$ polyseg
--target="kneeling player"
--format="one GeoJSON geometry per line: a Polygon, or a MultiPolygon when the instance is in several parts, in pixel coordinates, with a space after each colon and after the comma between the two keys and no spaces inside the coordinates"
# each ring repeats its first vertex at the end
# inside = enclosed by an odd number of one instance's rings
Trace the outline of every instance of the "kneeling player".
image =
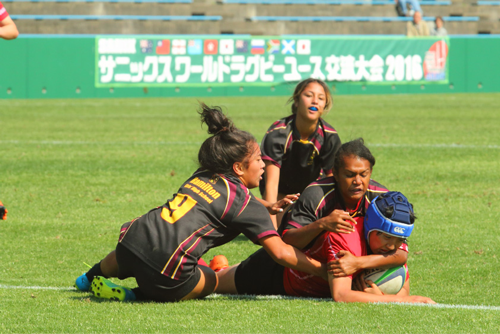
{"type": "MultiPolygon", "coordinates": [[[[370,290],[360,291],[353,291],[352,286],[353,281],[361,272],[346,277],[335,277],[332,273],[328,273],[328,281],[305,273],[275,264],[265,251],[259,250],[240,264],[218,272],[219,285],[215,293],[275,295],[279,294],[306,297],[331,297],[338,302],[398,302],[421,303],[436,303],[427,297],[409,295],[409,280],[397,295],[383,295],[373,283],[370,290]]],[[[369,207],[364,222],[355,225],[355,232],[348,234],[340,234],[329,232],[323,233],[305,254],[323,263],[335,260],[339,252],[347,251],[356,256],[367,256],[367,242],[372,252],[376,254],[383,254],[401,247],[405,239],[410,236],[415,218],[412,207],[405,197],[400,192],[389,192],[376,198],[369,207]]]]}

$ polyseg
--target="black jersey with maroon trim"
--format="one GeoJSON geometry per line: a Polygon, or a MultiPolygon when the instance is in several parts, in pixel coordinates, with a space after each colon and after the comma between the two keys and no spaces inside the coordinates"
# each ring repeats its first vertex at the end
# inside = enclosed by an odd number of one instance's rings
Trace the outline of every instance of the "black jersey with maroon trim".
{"type": "MultiPolygon", "coordinates": [[[[325,175],[332,172],[333,163],[335,155],[341,144],[340,139],[335,129],[320,117],[316,131],[306,140],[301,139],[301,136],[295,125],[296,115],[292,115],[274,122],[267,132],[262,141],[261,147],[262,155],[262,159],[269,161],[280,168],[279,193],[288,194],[301,192],[309,184],[318,178],[322,171],[325,175]]],[[[261,194],[265,189],[265,174],[260,185],[261,194]]]]}
{"type": "Polygon", "coordinates": [[[121,234],[120,242],[146,263],[166,276],[178,280],[185,280],[194,273],[198,260],[208,249],[227,243],[242,233],[255,243],[264,236],[277,235],[268,212],[263,205],[259,203],[246,187],[234,176],[214,174],[207,171],[197,170],[181,187],[171,200],[163,205],[132,221],[127,230],[121,234]]]}
{"type": "MultiPolygon", "coordinates": [[[[344,202],[339,191],[336,191],[336,185],[334,177],[328,177],[312,183],[305,189],[297,201],[287,212],[283,218],[280,230],[282,232],[294,228],[299,228],[307,225],[323,217],[327,216],[336,209],[346,210],[344,202]]],[[[374,180],[370,180],[365,196],[360,200],[355,211],[351,213],[351,217],[364,217],[367,209],[372,200],[379,195],[388,191],[388,189],[374,180]]]]}

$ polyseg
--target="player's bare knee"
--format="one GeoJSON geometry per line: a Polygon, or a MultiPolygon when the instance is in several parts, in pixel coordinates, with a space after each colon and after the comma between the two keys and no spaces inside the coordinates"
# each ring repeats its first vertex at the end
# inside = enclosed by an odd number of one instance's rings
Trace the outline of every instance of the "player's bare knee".
{"type": "Polygon", "coordinates": [[[198,266],[198,267],[201,271],[201,272],[204,277],[205,283],[203,288],[198,298],[202,298],[212,293],[216,290],[218,283],[218,278],[215,272],[211,269],[207,267],[203,266],[198,266]]]}
{"type": "Polygon", "coordinates": [[[235,265],[217,272],[219,282],[217,287],[215,291],[216,293],[225,294],[238,294],[235,283],[235,275],[238,265],[235,265]]]}

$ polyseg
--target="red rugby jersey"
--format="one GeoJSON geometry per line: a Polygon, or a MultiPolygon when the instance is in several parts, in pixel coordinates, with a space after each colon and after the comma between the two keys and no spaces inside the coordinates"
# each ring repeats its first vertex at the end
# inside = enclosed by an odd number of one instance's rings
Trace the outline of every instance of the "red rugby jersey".
{"type": "MultiPolygon", "coordinates": [[[[354,226],[355,232],[350,234],[332,233],[330,232],[324,233],[318,237],[312,247],[304,253],[318,261],[325,263],[332,261],[336,259],[336,254],[341,250],[346,250],[357,256],[362,256],[367,255],[366,243],[364,242],[363,227],[364,217],[354,217],[358,224],[354,226]]],[[[284,275],[284,288],[288,295],[307,297],[331,297],[329,285],[326,281],[319,277],[295,270],[289,268],[285,268],[284,275]]],[[[355,273],[351,278],[360,273],[355,273]]]]}
{"type": "Polygon", "coordinates": [[[10,15],[8,13],[7,11],[1,2],[0,3],[0,21],[4,21],[3,20],[10,15]]]}

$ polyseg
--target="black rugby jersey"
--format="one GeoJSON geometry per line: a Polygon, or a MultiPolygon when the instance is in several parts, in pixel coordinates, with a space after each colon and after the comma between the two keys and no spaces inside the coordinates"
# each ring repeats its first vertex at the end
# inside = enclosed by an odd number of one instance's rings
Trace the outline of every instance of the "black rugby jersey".
{"type": "MultiPolygon", "coordinates": [[[[327,216],[336,209],[347,210],[340,193],[336,189],[336,185],[334,177],[328,177],[312,183],[306,188],[297,201],[287,212],[283,218],[281,226],[280,232],[290,229],[305,226],[323,217],[327,216]]],[[[352,215],[352,217],[364,217],[367,209],[372,200],[381,194],[389,191],[386,187],[373,180],[370,179],[368,188],[364,196],[359,202],[355,212],[352,215]]]]}
{"type": "Polygon", "coordinates": [[[237,177],[233,176],[214,174],[207,171],[198,170],[185,182],[174,196],[165,204],[132,221],[127,230],[121,234],[120,242],[150,266],[170,278],[177,280],[183,280],[188,278],[193,274],[199,259],[208,249],[227,243],[242,233],[255,243],[264,236],[278,235],[274,228],[267,209],[260,203],[256,199],[237,177]]]}
{"type": "MultiPolygon", "coordinates": [[[[318,178],[322,171],[325,175],[332,172],[333,163],[335,155],[341,144],[340,139],[335,129],[320,117],[316,131],[306,140],[302,140],[300,134],[295,125],[296,115],[292,115],[274,122],[268,130],[261,143],[262,159],[269,161],[280,168],[279,193],[286,194],[298,193],[303,191],[305,187],[318,178]]],[[[265,174],[260,184],[260,190],[262,194],[265,189],[265,174]]]]}

